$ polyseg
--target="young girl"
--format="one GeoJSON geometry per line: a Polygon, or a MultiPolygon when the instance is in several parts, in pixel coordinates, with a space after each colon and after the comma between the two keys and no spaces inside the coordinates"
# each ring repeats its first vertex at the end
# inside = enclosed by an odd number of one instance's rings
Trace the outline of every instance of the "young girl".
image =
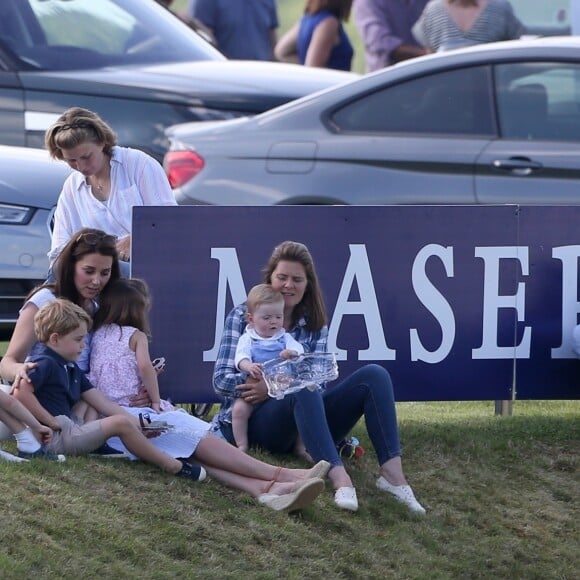
{"type": "Polygon", "coordinates": [[[131,279],[118,284],[114,284],[102,299],[94,320],[94,334],[91,344],[91,354],[89,380],[110,399],[122,406],[129,406],[131,397],[144,387],[151,401],[151,407],[156,413],[175,410],[168,401],[161,401],[156,371],[152,364],[149,352],[149,329],[148,314],[150,303],[148,288],[143,280],[131,279]]]}

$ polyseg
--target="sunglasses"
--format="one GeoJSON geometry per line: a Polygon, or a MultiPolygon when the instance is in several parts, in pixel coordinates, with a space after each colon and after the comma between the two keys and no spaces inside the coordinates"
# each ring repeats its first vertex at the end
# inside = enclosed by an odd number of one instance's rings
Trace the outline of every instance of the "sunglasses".
{"type": "Polygon", "coordinates": [[[72,129],[94,129],[94,125],[88,122],[76,121],[76,122],[64,124],[57,128],[55,132],[59,132],[72,129]]]}
{"type": "Polygon", "coordinates": [[[102,242],[116,244],[117,240],[117,236],[101,233],[86,232],[81,234],[76,238],[75,243],[77,244],[81,241],[90,246],[96,246],[102,242]]]}

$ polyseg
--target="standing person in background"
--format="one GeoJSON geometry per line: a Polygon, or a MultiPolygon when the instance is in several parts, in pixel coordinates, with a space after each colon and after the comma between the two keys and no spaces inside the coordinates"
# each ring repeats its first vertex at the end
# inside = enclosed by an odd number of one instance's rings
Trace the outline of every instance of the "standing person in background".
{"type": "Polygon", "coordinates": [[[412,27],[421,14],[428,0],[354,0],[353,11],[355,22],[363,40],[365,48],[365,55],[367,72],[375,71],[400,61],[426,54],[427,50],[418,44],[411,31],[412,27]]]}
{"type": "Polygon", "coordinates": [[[117,250],[122,266],[122,275],[128,277],[131,247],[132,207],[137,206],[158,206],[177,205],[167,178],[161,166],[156,160],[140,150],[117,146],[117,139],[113,130],[95,113],[86,109],[75,107],[64,112],[45,133],[45,145],[52,158],[65,161],[75,171],[66,179],[59,197],[54,217],[54,226],[49,260],[52,266],[60,251],[77,231],[86,227],[95,228],[117,237],[117,250]]]}
{"type": "Polygon", "coordinates": [[[413,28],[413,33],[416,39],[426,48],[433,52],[440,50],[489,42],[517,39],[525,32],[524,27],[515,15],[512,7],[508,0],[432,0],[427,6],[413,28]]]}
{"type": "Polygon", "coordinates": [[[322,67],[341,70],[350,71],[354,51],[351,43],[343,27],[343,22],[347,21],[350,15],[353,0],[307,0],[303,16],[278,42],[275,49],[275,55],[278,61],[300,63],[307,66],[322,67]]]}
{"type": "MultiPolygon", "coordinates": [[[[207,30],[205,26],[203,26],[199,20],[189,17],[187,13],[182,13],[174,12],[171,8],[174,0],[156,0],[158,4],[162,5],[173,13],[207,41],[211,44],[214,44],[214,40],[207,30]]],[[[191,0],[190,5],[192,7],[196,0],[191,0]]]]}
{"type": "Polygon", "coordinates": [[[279,25],[275,0],[190,0],[187,16],[201,23],[213,38],[215,46],[229,59],[246,60],[258,60],[269,61],[273,60],[277,35],[276,31],[279,25]]]}

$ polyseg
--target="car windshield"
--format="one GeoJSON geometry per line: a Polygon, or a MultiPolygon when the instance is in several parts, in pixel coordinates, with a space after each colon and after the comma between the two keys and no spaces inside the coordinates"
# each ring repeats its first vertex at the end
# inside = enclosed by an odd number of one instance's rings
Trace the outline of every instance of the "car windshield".
{"type": "Polygon", "coordinates": [[[52,70],[64,70],[87,69],[134,64],[152,64],[204,60],[222,60],[223,56],[177,18],[152,0],[0,0],[0,45],[9,56],[22,64],[21,69],[52,70]]]}

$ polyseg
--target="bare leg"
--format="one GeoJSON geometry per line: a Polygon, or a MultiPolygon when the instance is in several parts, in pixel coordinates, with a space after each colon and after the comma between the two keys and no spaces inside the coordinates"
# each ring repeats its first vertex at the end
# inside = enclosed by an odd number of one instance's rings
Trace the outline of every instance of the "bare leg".
{"type": "Polygon", "coordinates": [[[248,433],[248,422],[253,410],[253,406],[243,400],[243,399],[239,398],[234,401],[232,412],[232,428],[235,441],[239,449],[245,452],[247,452],[249,448],[248,433]]]}
{"type": "Polygon", "coordinates": [[[333,466],[329,472],[328,476],[331,481],[333,485],[334,489],[338,489],[342,487],[353,487],[353,483],[344,466],[333,466]]]}
{"type": "Polygon", "coordinates": [[[96,420],[98,420],[100,416],[97,410],[89,405],[84,417],[84,422],[88,422],[96,420]]]}
{"type": "Polygon", "coordinates": [[[21,431],[25,429],[26,425],[17,419],[12,415],[0,407],[0,419],[8,428],[12,433],[16,433],[21,431]]]}
{"type": "Polygon", "coordinates": [[[5,424],[0,420],[0,442],[3,441],[14,441],[14,434],[12,430],[5,424]]]}
{"type": "Polygon", "coordinates": [[[390,483],[395,486],[406,485],[407,481],[404,475],[402,465],[401,457],[397,456],[392,458],[383,464],[380,469],[382,476],[390,483]]]}
{"type": "Polygon", "coordinates": [[[271,485],[263,480],[245,476],[225,470],[209,467],[206,468],[210,476],[229,487],[246,492],[255,498],[266,492],[276,495],[283,495],[294,491],[296,483],[279,483],[275,482],[271,485]]]}
{"type": "Polygon", "coordinates": [[[84,401],[80,400],[73,406],[72,410],[72,414],[84,423],[95,420],[99,419],[99,414],[94,408],[84,401]]]}
{"type": "Polygon", "coordinates": [[[224,440],[209,434],[198,445],[193,458],[208,469],[209,474],[212,468],[247,477],[264,481],[295,482],[309,477],[310,470],[280,468],[258,460],[244,453],[224,440]]]}
{"type": "Polygon", "coordinates": [[[309,463],[314,465],[314,461],[310,454],[307,451],[301,437],[298,437],[295,444],[294,450],[294,454],[298,457],[303,459],[309,463]]]}
{"type": "Polygon", "coordinates": [[[18,450],[27,453],[35,453],[40,447],[42,442],[38,439],[36,434],[21,420],[13,415],[10,411],[0,408],[0,420],[3,424],[0,430],[0,437],[5,438],[7,435],[9,440],[15,439],[18,450]]]}
{"type": "Polygon", "coordinates": [[[182,463],[178,460],[173,458],[159,450],[152,444],[147,439],[135,425],[131,422],[130,418],[123,415],[114,415],[100,420],[104,435],[107,439],[113,436],[119,436],[124,444],[130,452],[146,462],[151,463],[170,473],[176,474],[182,469],[182,463]]]}

